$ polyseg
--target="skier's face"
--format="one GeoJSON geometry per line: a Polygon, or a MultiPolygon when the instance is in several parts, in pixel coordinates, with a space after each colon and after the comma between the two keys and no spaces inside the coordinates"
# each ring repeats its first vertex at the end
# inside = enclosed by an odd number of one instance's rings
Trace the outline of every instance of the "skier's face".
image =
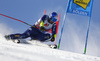
{"type": "Polygon", "coordinates": [[[54,22],[55,21],[51,21],[50,19],[49,23],[53,24],[54,22]]]}
{"type": "Polygon", "coordinates": [[[53,17],[51,17],[49,22],[52,24],[57,21],[57,16],[53,17]]]}

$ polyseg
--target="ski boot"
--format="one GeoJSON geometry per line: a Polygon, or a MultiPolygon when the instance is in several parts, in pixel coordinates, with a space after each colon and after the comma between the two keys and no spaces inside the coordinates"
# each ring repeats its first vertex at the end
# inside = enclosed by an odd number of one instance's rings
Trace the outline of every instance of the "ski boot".
{"type": "Polygon", "coordinates": [[[18,39],[11,40],[15,43],[20,43],[20,40],[19,39],[18,39]]]}
{"type": "Polygon", "coordinates": [[[56,49],[57,47],[57,45],[49,45],[50,48],[56,49]]]}

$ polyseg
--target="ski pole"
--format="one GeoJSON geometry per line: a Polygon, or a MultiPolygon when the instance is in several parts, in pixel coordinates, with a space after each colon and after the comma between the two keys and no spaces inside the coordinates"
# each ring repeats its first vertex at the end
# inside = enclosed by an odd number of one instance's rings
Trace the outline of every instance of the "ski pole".
{"type": "Polygon", "coordinates": [[[23,23],[32,27],[36,27],[25,22],[15,18],[2,14],[0,14],[2,16],[15,20],[23,23]]]}

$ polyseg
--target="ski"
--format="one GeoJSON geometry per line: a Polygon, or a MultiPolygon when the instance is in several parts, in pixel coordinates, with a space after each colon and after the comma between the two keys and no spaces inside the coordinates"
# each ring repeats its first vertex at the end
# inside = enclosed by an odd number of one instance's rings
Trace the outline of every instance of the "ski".
{"type": "MultiPolygon", "coordinates": [[[[38,40],[30,40],[32,41],[28,40],[27,41],[27,42],[33,45],[42,46],[42,47],[46,47],[54,49],[58,48],[57,47],[57,45],[51,44],[45,44],[42,42],[38,40]]],[[[20,41],[21,43],[21,40],[20,41]]],[[[24,40],[24,42],[25,42],[25,41],[24,40]]]]}
{"type": "Polygon", "coordinates": [[[26,40],[20,39],[10,40],[12,39],[8,40],[5,38],[7,41],[11,41],[17,44],[30,44],[38,46],[50,48],[55,49],[57,48],[57,45],[51,44],[45,44],[41,42],[38,40],[26,40]]]}

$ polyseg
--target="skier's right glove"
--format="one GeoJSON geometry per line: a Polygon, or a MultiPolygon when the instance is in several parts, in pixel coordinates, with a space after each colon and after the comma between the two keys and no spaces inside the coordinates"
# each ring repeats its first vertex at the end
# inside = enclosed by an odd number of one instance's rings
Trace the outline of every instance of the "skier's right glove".
{"type": "Polygon", "coordinates": [[[42,32],[45,31],[44,27],[42,26],[41,25],[40,29],[42,32]]]}
{"type": "Polygon", "coordinates": [[[40,23],[40,29],[42,32],[45,31],[44,26],[44,22],[42,20],[40,23]]]}

